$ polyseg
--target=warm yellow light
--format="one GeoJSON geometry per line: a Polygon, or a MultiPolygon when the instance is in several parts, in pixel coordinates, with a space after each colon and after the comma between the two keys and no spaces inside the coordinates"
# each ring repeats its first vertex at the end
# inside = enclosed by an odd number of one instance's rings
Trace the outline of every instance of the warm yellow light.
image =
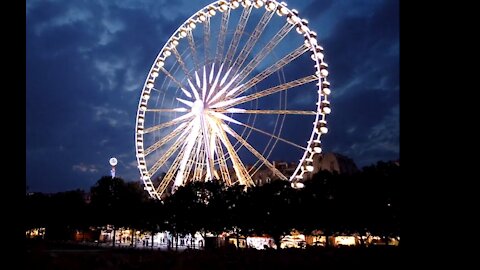
{"type": "Polygon", "coordinates": [[[328,133],[328,129],[326,125],[326,121],[324,120],[320,120],[317,124],[317,126],[315,130],[316,132],[320,134],[324,134],[328,133]]]}
{"type": "Polygon", "coordinates": [[[321,69],[320,73],[322,77],[327,77],[328,75],[329,74],[327,69],[321,69]]]}
{"type": "Polygon", "coordinates": [[[314,153],[321,153],[322,151],[321,145],[320,141],[317,140],[313,142],[312,145],[312,149],[314,153]]]}
{"type": "Polygon", "coordinates": [[[226,3],[222,3],[220,6],[220,11],[223,12],[227,11],[228,9],[228,5],[226,3]]]}
{"type": "Polygon", "coordinates": [[[330,102],[329,102],[325,100],[322,102],[321,109],[322,107],[322,112],[325,114],[329,114],[331,113],[330,102]]]}
{"type": "Polygon", "coordinates": [[[272,12],[270,11],[274,11],[276,7],[276,4],[274,2],[270,1],[271,2],[268,2],[266,6],[266,10],[272,12]]]}
{"type": "Polygon", "coordinates": [[[243,1],[242,2],[242,6],[244,7],[248,7],[253,3],[249,0],[245,0],[243,1]]]}
{"type": "Polygon", "coordinates": [[[256,0],[254,4],[254,5],[255,8],[259,8],[263,6],[264,2],[263,4],[263,1],[259,0],[256,0]]]}
{"type": "Polygon", "coordinates": [[[353,236],[339,236],[335,237],[335,244],[338,245],[352,246],[356,244],[355,237],[353,236]]]}
{"type": "Polygon", "coordinates": [[[297,188],[301,189],[299,188],[304,188],[304,184],[300,182],[296,182],[291,184],[292,188],[297,188]]]}

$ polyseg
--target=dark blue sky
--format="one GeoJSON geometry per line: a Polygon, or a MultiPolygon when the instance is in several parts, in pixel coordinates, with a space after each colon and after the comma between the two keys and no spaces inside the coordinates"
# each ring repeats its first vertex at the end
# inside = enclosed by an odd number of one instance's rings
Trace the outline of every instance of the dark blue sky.
{"type": "MultiPolygon", "coordinates": [[[[26,110],[27,123],[26,132],[26,181],[30,191],[55,192],[79,188],[88,190],[101,176],[109,174],[108,159],[112,156],[119,158],[118,174],[126,180],[138,180],[134,147],[134,125],[138,99],[147,73],[157,54],[168,38],[183,21],[195,12],[212,1],[198,0],[181,0],[175,1],[157,0],[93,1],[27,0],[26,5],[26,110]]],[[[297,9],[301,17],[308,19],[310,28],[317,32],[319,42],[325,49],[325,56],[330,72],[332,112],[328,119],[330,131],[323,139],[324,151],[341,153],[354,159],[359,167],[372,164],[379,160],[399,159],[399,10],[397,0],[289,0],[289,7],[297,9]]]]}

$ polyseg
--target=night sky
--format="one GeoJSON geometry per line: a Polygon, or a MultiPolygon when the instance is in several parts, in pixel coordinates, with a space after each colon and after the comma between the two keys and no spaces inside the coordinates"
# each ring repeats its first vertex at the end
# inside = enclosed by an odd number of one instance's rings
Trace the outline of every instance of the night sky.
{"type": "MultiPolygon", "coordinates": [[[[87,190],[102,176],[110,173],[109,158],[115,156],[120,161],[117,167],[118,175],[127,180],[135,180],[139,178],[134,149],[134,125],[139,96],[150,67],[162,46],[179,25],[195,12],[213,1],[197,0],[180,0],[176,1],[156,0],[92,1],[26,0],[26,121],[26,184],[31,192],[56,192],[80,188],[87,190]]],[[[308,19],[310,28],[318,33],[318,40],[325,50],[325,57],[330,72],[332,112],[328,118],[330,132],[322,139],[324,151],[340,153],[353,158],[359,168],[383,160],[399,159],[399,12],[398,1],[392,0],[300,0],[289,0],[287,5],[298,10],[300,17],[308,19]]],[[[283,132],[288,133],[296,127],[286,126],[283,132]]]]}

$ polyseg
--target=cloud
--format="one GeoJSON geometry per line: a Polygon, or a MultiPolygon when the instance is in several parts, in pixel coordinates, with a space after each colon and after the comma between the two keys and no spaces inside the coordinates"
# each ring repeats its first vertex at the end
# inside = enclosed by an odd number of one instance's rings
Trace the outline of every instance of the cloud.
{"type": "Polygon", "coordinates": [[[96,165],[91,164],[87,164],[81,163],[79,164],[73,165],[72,168],[73,171],[76,171],[84,173],[95,173],[99,171],[96,165]]]}
{"type": "Polygon", "coordinates": [[[143,85],[143,81],[147,75],[143,75],[143,77],[138,71],[138,69],[137,69],[130,68],[126,69],[125,75],[124,90],[128,92],[137,91],[141,90],[143,85]]]}
{"type": "Polygon", "coordinates": [[[398,90],[372,89],[367,88],[347,93],[339,99],[332,99],[332,112],[327,119],[330,132],[322,139],[325,151],[335,151],[353,158],[361,166],[368,165],[379,160],[388,160],[398,158],[399,150],[399,113],[398,90]]]}
{"type": "Polygon", "coordinates": [[[116,108],[111,108],[109,104],[105,104],[104,106],[92,106],[95,121],[103,122],[107,122],[109,126],[114,128],[121,127],[130,126],[134,124],[130,122],[134,120],[129,119],[129,115],[127,111],[116,108]]]}
{"type": "Polygon", "coordinates": [[[115,90],[115,88],[118,84],[117,77],[117,73],[124,69],[125,65],[125,62],[119,58],[115,59],[105,60],[95,60],[94,64],[99,74],[106,82],[106,85],[104,82],[100,82],[100,90],[111,90],[109,91],[115,90]]]}
{"type": "MultiPolygon", "coordinates": [[[[363,17],[357,15],[346,18],[338,22],[332,31],[332,35],[324,41],[325,53],[325,59],[330,65],[332,88],[334,97],[338,97],[349,91],[354,91],[370,87],[378,87],[378,80],[387,77],[395,76],[398,72],[399,61],[398,58],[399,53],[398,14],[398,4],[393,1],[385,1],[383,5],[379,5],[376,10],[370,12],[374,15],[363,17]],[[363,87],[356,87],[359,85],[363,87]]],[[[390,87],[394,84],[398,84],[398,80],[388,85],[382,86],[382,88],[390,87]]],[[[385,82],[391,78],[385,78],[385,82]]]]}
{"type": "MultiPolygon", "coordinates": [[[[60,11],[59,14],[53,15],[50,19],[39,24],[35,25],[35,32],[38,36],[42,35],[46,31],[52,31],[54,28],[66,26],[78,23],[86,22],[93,17],[91,12],[87,9],[79,7],[71,6],[64,11],[60,11]]],[[[26,9],[31,11],[31,7],[26,9]]]]}

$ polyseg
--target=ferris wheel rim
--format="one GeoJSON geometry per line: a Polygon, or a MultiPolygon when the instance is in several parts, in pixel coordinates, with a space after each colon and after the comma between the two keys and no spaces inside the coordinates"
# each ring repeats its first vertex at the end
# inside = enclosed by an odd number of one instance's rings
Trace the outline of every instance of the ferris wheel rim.
{"type": "MultiPolygon", "coordinates": [[[[158,54],[150,69],[143,86],[137,110],[135,127],[136,153],[138,168],[146,189],[152,197],[159,199],[161,195],[156,189],[151,179],[152,175],[148,173],[145,157],[145,150],[143,145],[145,130],[143,125],[147,109],[148,98],[154,86],[156,78],[161,70],[165,61],[171,54],[169,46],[176,41],[186,37],[193,26],[192,23],[202,24],[201,20],[201,16],[215,16],[217,11],[225,11],[225,5],[228,12],[233,9],[233,5],[243,6],[244,9],[250,7],[264,6],[267,11],[271,8],[272,14],[276,13],[280,16],[285,16],[287,21],[296,26],[299,34],[304,36],[307,49],[304,53],[310,51],[316,70],[318,99],[315,115],[314,126],[303,155],[293,174],[289,177],[288,181],[295,182],[302,178],[305,173],[310,171],[313,156],[321,151],[320,142],[320,137],[329,131],[326,127],[326,116],[331,111],[328,96],[330,94],[329,83],[327,80],[328,73],[327,69],[328,65],[324,62],[323,49],[318,43],[315,32],[310,29],[306,20],[300,18],[296,10],[288,8],[286,2],[279,2],[275,0],[261,0],[251,1],[247,0],[239,1],[232,0],[230,1],[220,0],[207,5],[185,20],[169,38],[158,54]]],[[[215,64],[216,57],[213,61],[215,64]]],[[[203,68],[205,71],[205,64],[203,68]]]]}

